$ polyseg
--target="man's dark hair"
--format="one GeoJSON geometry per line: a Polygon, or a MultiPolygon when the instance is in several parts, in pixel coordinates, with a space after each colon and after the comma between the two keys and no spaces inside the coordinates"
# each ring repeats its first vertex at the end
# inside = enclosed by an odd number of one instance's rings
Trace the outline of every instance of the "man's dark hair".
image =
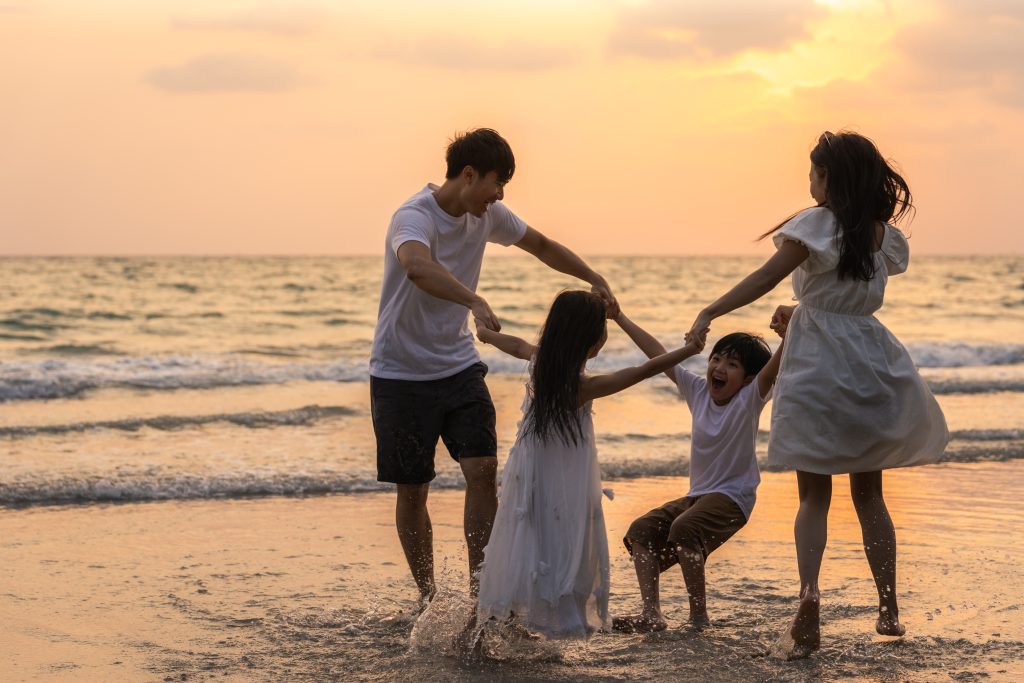
{"type": "Polygon", "coordinates": [[[711,355],[717,354],[736,358],[742,366],[747,377],[758,374],[771,358],[771,351],[763,338],[757,335],[741,332],[736,332],[727,335],[718,340],[711,351],[711,355]]]}
{"type": "Polygon", "coordinates": [[[457,178],[466,166],[471,166],[483,177],[494,170],[500,183],[506,183],[510,180],[515,170],[515,160],[511,148],[506,140],[493,129],[480,128],[457,135],[450,143],[446,152],[446,161],[447,165],[446,180],[457,178]]]}

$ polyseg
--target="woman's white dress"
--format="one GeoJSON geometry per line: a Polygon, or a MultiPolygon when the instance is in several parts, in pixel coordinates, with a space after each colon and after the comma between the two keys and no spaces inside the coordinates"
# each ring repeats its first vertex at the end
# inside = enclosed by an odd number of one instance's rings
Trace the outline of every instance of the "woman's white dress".
{"type": "MultiPolygon", "coordinates": [[[[607,536],[601,504],[600,474],[594,438],[591,404],[587,403],[580,409],[583,437],[576,446],[556,439],[545,444],[532,435],[524,435],[524,419],[519,422],[517,438],[503,470],[498,509],[481,571],[478,614],[481,622],[492,616],[502,621],[512,615],[528,629],[551,638],[581,638],[609,625],[608,608],[610,574],[607,536]]],[[[523,406],[524,417],[530,402],[529,388],[523,406]]]]}
{"type": "Polygon", "coordinates": [[[881,307],[888,276],[905,272],[909,261],[909,246],[903,233],[887,223],[880,251],[876,252],[876,275],[870,280],[838,279],[839,241],[835,216],[828,208],[816,207],[801,212],[773,235],[776,246],[789,239],[805,245],[811,256],[793,273],[793,286],[799,305],[789,324],[774,397],[768,456],[770,464],[818,474],[858,473],[937,462],[950,438],[942,411],[903,346],[873,315],[881,307]]]}

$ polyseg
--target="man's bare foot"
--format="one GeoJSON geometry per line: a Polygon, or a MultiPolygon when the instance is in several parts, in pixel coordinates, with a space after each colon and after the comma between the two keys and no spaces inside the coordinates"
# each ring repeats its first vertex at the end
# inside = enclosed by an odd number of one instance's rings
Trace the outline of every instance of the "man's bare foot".
{"type": "Polygon", "coordinates": [[[691,613],[687,622],[687,626],[693,630],[698,631],[702,631],[711,626],[711,622],[706,612],[700,614],[696,614],[691,613]]]}
{"type": "Polygon", "coordinates": [[[646,633],[659,632],[665,630],[669,624],[659,615],[651,616],[640,614],[613,618],[612,625],[612,630],[621,633],[646,633]]]}
{"type": "Polygon", "coordinates": [[[885,636],[903,636],[906,631],[905,627],[899,622],[897,613],[882,607],[878,618],[876,622],[876,630],[878,634],[885,636]]]}

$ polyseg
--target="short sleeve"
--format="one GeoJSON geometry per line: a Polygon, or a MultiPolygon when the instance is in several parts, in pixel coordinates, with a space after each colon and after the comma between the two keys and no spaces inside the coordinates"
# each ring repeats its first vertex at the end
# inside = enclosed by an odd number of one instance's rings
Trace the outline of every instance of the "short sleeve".
{"type": "Polygon", "coordinates": [[[527,224],[503,204],[496,201],[488,210],[488,214],[491,219],[491,225],[487,240],[505,246],[510,246],[516,244],[525,236],[527,229],[527,224]]]}
{"type": "Polygon", "coordinates": [[[409,241],[419,242],[430,248],[436,231],[433,221],[422,212],[412,208],[403,208],[396,213],[392,221],[393,229],[391,235],[391,248],[396,254],[401,245],[409,241]]]}
{"type": "Polygon", "coordinates": [[[907,270],[909,263],[909,244],[905,235],[893,225],[886,224],[884,237],[881,246],[881,250],[885,258],[887,273],[891,275],[903,273],[907,270]]]}
{"type": "Polygon", "coordinates": [[[803,245],[809,251],[809,258],[800,266],[810,273],[816,274],[835,269],[839,261],[839,249],[836,220],[833,213],[825,207],[815,207],[802,211],[784,224],[772,237],[777,249],[787,240],[795,241],[803,245]]]}
{"type": "Polygon", "coordinates": [[[698,383],[706,380],[688,371],[680,364],[675,367],[675,374],[678,390],[680,395],[688,404],[692,406],[692,400],[696,393],[696,388],[698,383]]]}

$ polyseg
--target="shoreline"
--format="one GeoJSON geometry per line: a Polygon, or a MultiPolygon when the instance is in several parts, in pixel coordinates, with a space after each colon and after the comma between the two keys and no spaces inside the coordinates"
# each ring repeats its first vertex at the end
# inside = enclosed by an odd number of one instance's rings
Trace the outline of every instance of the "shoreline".
{"type": "MultiPolygon", "coordinates": [[[[1024,601],[1017,587],[1024,550],[1006,536],[1024,520],[1024,462],[938,465],[886,473],[886,495],[898,532],[901,615],[909,634],[898,642],[873,635],[875,596],[844,477],[835,480],[828,549],[823,567],[823,650],[807,660],[782,664],[765,656],[768,645],[793,615],[798,584],[791,536],[797,489],[792,473],[765,473],[751,521],[708,562],[709,609],[716,628],[699,637],[681,630],[687,603],[681,577],[671,571],[661,582],[670,630],[659,636],[597,635],[587,643],[512,654],[466,666],[435,652],[409,650],[416,593],[393,528],[393,493],[52,506],[0,510],[0,646],[8,654],[0,664],[2,680],[252,680],[348,678],[358,680],[493,679],[620,680],[636,673],[654,681],[705,674],[711,660],[726,680],[879,677],[913,681],[947,677],[951,671],[996,681],[1024,677],[1024,601]],[[656,665],[667,656],[675,664],[671,673],[656,665]]],[[[604,502],[612,565],[612,614],[635,611],[639,600],[632,568],[619,539],[634,517],[686,491],[685,477],[614,480],[615,500],[604,502]]],[[[430,499],[439,587],[458,599],[466,585],[461,491],[439,490],[430,499]]]]}

